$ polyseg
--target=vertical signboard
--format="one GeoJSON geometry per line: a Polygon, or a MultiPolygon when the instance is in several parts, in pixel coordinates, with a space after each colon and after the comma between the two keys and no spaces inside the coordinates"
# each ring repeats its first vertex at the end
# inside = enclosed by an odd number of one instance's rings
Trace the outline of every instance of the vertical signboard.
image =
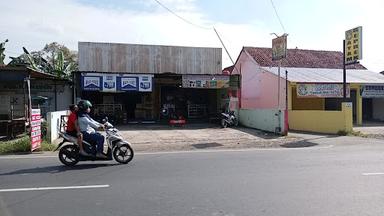
{"type": "Polygon", "coordinates": [[[140,75],[139,78],[139,91],[142,92],[151,92],[152,90],[152,79],[153,75],[140,75]]]}
{"type": "Polygon", "coordinates": [[[105,92],[116,92],[116,75],[114,74],[110,74],[106,75],[103,75],[103,80],[102,91],[105,92]]]}
{"type": "Polygon", "coordinates": [[[278,37],[272,40],[272,60],[279,60],[285,58],[286,58],[287,52],[287,36],[285,35],[278,37]]]}
{"type": "Polygon", "coordinates": [[[350,64],[356,62],[361,59],[362,59],[362,27],[360,26],[353,29],[349,30],[345,32],[345,64],[350,64]]]}
{"type": "Polygon", "coordinates": [[[31,112],[31,151],[33,151],[41,147],[41,116],[40,109],[32,109],[31,112]]]}

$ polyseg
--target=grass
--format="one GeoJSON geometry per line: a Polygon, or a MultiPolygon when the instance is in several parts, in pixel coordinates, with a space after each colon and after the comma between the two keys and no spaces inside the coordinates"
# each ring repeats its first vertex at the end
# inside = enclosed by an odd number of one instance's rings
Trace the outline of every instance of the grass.
{"type": "MultiPolygon", "coordinates": [[[[30,137],[27,135],[25,135],[21,137],[13,140],[7,141],[0,141],[0,154],[22,153],[29,153],[31,149],[30,142],[30,137]]],[[[41,146],[42,147],[36,151],[50,151],[54,150],[56,146],[52,144],[45,140],[42,140],[41,146]]]]}
{"type": "Polygon", "coordinates": [[[342,136],[353,136],[366,138],[369,136],[365,134],[360,131],[338,131],[337,135],[342,136]]]}

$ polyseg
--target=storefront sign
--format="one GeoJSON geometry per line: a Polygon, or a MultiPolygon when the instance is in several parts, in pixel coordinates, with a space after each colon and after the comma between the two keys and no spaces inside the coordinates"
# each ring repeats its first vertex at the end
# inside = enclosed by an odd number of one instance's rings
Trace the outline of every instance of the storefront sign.
{"type": "Polygon", "coordinates": [[[118,89],[122,91],[138,91],[138,77],[121,77],[118,79],[120,84],[118,89]]]}
{"type": "Polygon", "coordinates": [[[214,89],[229,88],[229,76],[219,75],[212,76],[208,75],[183,75],[182,80],[183,89],[184,88],[207,88],[214,89]]]}
{"type": "Polygon", "coordinates": [[[353,63],[361,59],[362,59],[362,26],[349,30],[345,32],[345,62],[346,64],[353,63]]]}
{"type": "Polygon", "coordinates": [[[83,73],[81,79],[82,77],[82,89],[86,91],[97,91],[108,92],[129,91],[152,92],[153,87],[153,75],[129,74],[114,74],[92,73],[83,73]]]}
{"type": "Polygon", "coordinates": [[[101,90],[101,77],[99,76],[93,76],[89,75],[91,76],[82,76],[82,89],[88,91],[96,91],[101,90]]]}
{"type": "Polygon", "coordinates": [[[279,60],[285,58],[286,58],[287,52],[287,37],[288,36],[284,35],[280,37],[278,37],[272,40],[272,60],[279,60]]]}
{"type": "MultiPolygon", "coordinates": [[[[343,96],[343,85],[341,84],[298,84],[297,87],[297,96],[299,97],[318,98],[316,97],[323,98],[342,98],[343,96]]],[[[350,87],[351,86],[347,85],[347,97],[350,97],[350,87]]]]}
{"type": "Polygon", "coordinates": [[[150,75],[140,75],[139,78],[139,91],[142,92],[151,92],[152,90],[152,77],[154,76],[150,75]]]}
{"type": "Polygon", "coordinates": [[[114,74],[104,74],[103,77],[103,82],[102,91],[105,92],[116,92],[116,75],[114,74]]]}
{"type": "Polygon", "coordinates": [[[384,98],[384,86],[380,85],[366,85],[362,87],[361,92],[361,96],[364,98],[384,98]]]}
{"type": "Polygon", "coordinates": [[[32,109],[31,112],[31,151],[33,151],[41,147],[41,120],[40,109],[32,109]]]}

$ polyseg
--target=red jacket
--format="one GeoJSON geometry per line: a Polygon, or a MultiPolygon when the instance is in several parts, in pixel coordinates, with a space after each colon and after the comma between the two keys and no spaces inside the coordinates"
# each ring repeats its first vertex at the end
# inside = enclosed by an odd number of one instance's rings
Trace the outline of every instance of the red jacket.
{"type": "Polygon", "coordinates": [[[72,112],[71,113],[68,118],[67,124],[67,128],[66,130],[67,132],[71,132],[75,131],[76,133],[76,129],[75,125],[77,118],[77,117],[76,113],[72,112]]]}

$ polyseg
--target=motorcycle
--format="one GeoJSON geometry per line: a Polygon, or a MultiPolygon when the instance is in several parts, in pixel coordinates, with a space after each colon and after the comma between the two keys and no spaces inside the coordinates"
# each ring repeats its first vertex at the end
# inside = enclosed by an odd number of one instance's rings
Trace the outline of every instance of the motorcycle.
{"type": "Polygon", "coordinates": [[[234,113],[234,111],[228,111],[230,112],[222,113],[220,114],[222,115],[221,124],[222,128],[225,128],[229,126],[236,126],[238,125],[238,121],[234,113]]]}
{"type": "Polygon", "coordinates": [[[108,122],[108,118],[102,121],[104,122],[106,137],[106,144],[104,144],[104,149],[103,153],[108,157],[104,158],[100,158],[96,157],[96,145],[93,145],[88,142],[83,141],[83,149],[91,156],[87,156],[80,154],[79,149],[80,149],[76,137],[71,136],[64,132],[59,132],[59,136],[63,138],[63,140],[54,151],[59,150],[58,156],[60,161],[67,166],[72,166],[76,165],[80,161],[103,161],[114,160],[122,164],[127,164],[132,160],[134,156],[134,152],[129,142],[123,140],[117,129],[111,124],[108,122]]]}

